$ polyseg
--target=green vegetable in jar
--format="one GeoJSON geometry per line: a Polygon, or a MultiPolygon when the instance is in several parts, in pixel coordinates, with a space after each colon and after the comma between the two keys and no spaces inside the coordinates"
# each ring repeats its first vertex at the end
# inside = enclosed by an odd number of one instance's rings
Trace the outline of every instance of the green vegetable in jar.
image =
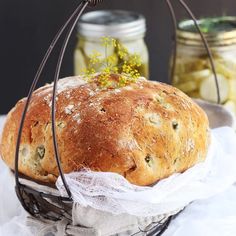
{"type": "MultiPolygon", "coordinates": [[[[210,102],[217,102],[217,92],[215,80],[206,50],[199,34],[198,34],[192,21],[183,21],[179,23],[179,28],[177,34],[177,53],[176,66],[173,79],[172,84],[187,94],[192,97],[206,100],[210,102]]],[[[217,18],[209,18],[200,20],[199,25],[207,40],[211,50],[216,71],[219,86],[221,103],[223,105],[236,116],[236,17],[221,17],[217,18]]]]}

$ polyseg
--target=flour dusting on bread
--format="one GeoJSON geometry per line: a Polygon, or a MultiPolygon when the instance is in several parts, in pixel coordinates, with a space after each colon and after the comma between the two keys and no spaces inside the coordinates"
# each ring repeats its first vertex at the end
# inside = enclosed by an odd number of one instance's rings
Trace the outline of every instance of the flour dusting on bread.
{"type": "MultiPolygon", "coordinates": [[[[63,168],[66,173],[77,171],[85,167],[95,171],[115,172],[124,176],[133,184],[142,185],[149,185],[174,173],[184,171],[198,163],[205,160],[210,140],[208,119],[204,111],[187,96],[177,89],[166,84],[150,81],[140,78],[135,82],[119,88],[101,88],[94,79],[90,82],[84,81],[82,77],[76,76],[59,80],[56,104],[56,118],[57,136],[61,162],[63,168]]],[[[54,183],[58,175],[58,171],[54,155],[51,126],[51,105],[53,84],[41,88],[34,92],[31,104],[28,111],[22,137],[19,166],[21,173],[37,180],[54,183]]],[[[21,99],[9,114],[3,133],[1,144],[1,154],[5,162],[13,169],[14,165],[14,152],[19,124],[25,101],[21,99]]]]}

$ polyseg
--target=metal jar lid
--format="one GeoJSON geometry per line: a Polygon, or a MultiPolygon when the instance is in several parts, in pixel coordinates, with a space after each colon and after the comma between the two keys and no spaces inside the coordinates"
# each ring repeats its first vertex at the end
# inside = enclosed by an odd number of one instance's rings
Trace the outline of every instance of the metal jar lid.
{"type": "Polygon", "coordinates": [[[141,37],[145,36],[146,28],[146,22],[144,16],[138,13],[128,11],[118,10],[112,10],[114,11],[106,10],[100,11],[95,11],[84,14],[81,18],[78,24],[78,31],[81,36],[89,38],[100,38],[104,36],[107,36],[119,39],[141,37]]]}
{"type": "MultiPolygon", "coordinates": [[[[199,26],[211,47],[225,46],[229,45],[236,44],[236,17],[227,16],[227,17],[204,18],[198,21],[199,26]]],[[[203,46],[202,40],[192,20],[184,20],[179,23],[177,33],[177,41],[182,44],[196,46],[203,46]]]]}

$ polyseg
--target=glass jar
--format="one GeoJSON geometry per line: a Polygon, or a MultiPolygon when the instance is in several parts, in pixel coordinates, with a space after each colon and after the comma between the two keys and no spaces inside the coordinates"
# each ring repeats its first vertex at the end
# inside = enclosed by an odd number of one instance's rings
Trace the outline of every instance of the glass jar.
{"type": "MultiPolygon", "coordinates": [[[[217,93],[214,78],[207,54],[200,36],[197,31],[192,21],[189,20],[180,22],[177,33],[177,52],[176,67],[174,72],[173,85],[180,89],[191,97],[196,98],[200,98],[212,102],[217,102],[217,93]]],[[[220,90],[221,103],[231,112],[236,116],[236,17],[221,17],[219,18],[206,18],[199,21],[199,25],[208,42],[212,52],[220,90]]]]}
{"type": "MultiPolygon", "coordinates": [[[[147,47],[144,40],[146,29],[146,22],[144,17],[137,13],[117,10],[111,11],[105,10],[107,11],[94,11],[83,15],[78,24],[78,41],[74,55],[74,61],[75,75],[81,74],[88,66],[89,62],[89,58],[95,51],[99,52],[101,59],[114,55],[115,61],[113,66],[120,66],[124,60],[119,57],[115,47],[109,46],[105,51],[104,46],[100,40],[104,37],[108,37],[116,40],[119,44],[127,49],[129,55],[139,55],[141,59],[141,65],[137,69],[141,76],[148,78],[149,76],[149,56],[147,47]]],[[[96,68],[97,71],[102,68],[96,68]]]]}

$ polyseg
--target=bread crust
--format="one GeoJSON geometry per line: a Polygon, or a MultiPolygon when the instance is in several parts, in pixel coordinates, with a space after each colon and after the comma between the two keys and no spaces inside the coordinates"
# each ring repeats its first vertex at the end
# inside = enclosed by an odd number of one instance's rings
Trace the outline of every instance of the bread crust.
{"type": "MultiPolygon", "coordinates": [[[[100,89],[95,82],[86,83],[79,77],[71,77],[60,80],[58,88],[56,120],[58,142],[60,157],[63,169],[67,173],[77,171],[84,167],[97,171],[114,172],[122,175],[134,184],[143,186],[150,185],[177,172],[182,172],[196,164],[205,160],[210,140],[208,119],[204,111],[187,96],[176,88],[161,83],[148,81],[141,77],[137,82],[123,88],[115,89],[100,89]]],[[[34,92],[31,104],[28,111],[23,131],[20,152],[19,171],[25,175],[40,181],[54,183],[59,175],[54,155],[50,117],[52,85],[47,85],[34,92]]],[[[2,158],[10,168],[14,170],[14,159],[16,142],[20,119],[26,99],[21,99],[9,113],[3,131],[0,148],[2,158]]]]}

